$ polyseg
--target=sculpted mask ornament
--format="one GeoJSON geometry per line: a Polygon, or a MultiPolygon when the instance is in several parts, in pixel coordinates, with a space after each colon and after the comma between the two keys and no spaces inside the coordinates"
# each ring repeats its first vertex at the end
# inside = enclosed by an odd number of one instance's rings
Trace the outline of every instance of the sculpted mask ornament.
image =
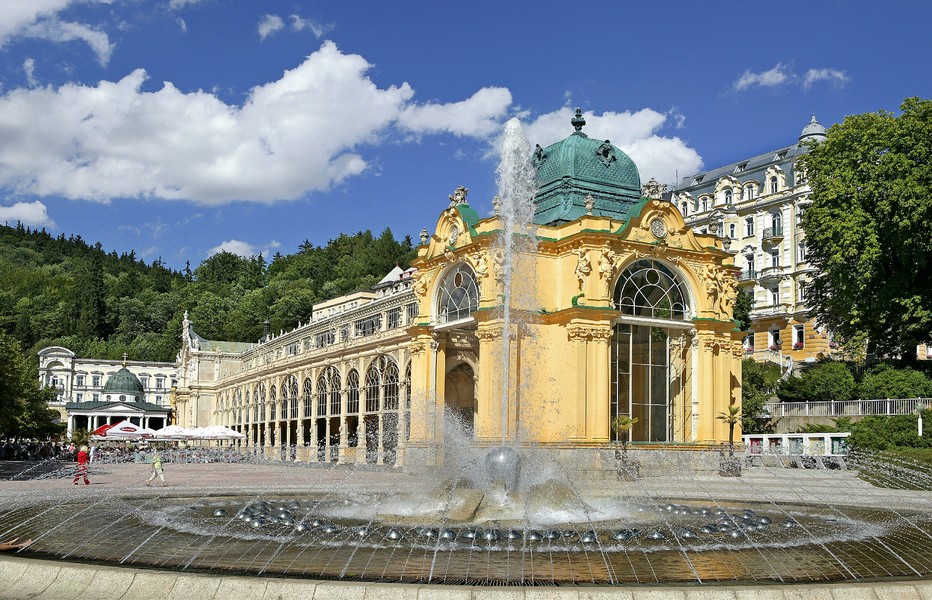
{"type": "Polygon", "coordinates": [[[414,284],[413,289],[416,295],[420,296],[424,296],[426,294],[431,275],[426,273],[420,275],[416,273],[414,274],[415,280],[414,284]]]}

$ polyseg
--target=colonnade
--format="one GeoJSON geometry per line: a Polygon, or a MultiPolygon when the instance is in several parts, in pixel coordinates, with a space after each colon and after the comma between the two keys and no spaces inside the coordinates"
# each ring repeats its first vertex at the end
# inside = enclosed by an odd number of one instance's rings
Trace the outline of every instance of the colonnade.
{"type": "Polygon", "coordinates": [[[328,364],[310,365],[233,385],[221,391],[215,409],[214,421],[246,435],[242,445],[269,458],[326,462],[392,464],[398,460],[398,451],[404,448],[410,429],[411,367],[404,350],[398,349],[388,353],[359,355],[328,364]]]}

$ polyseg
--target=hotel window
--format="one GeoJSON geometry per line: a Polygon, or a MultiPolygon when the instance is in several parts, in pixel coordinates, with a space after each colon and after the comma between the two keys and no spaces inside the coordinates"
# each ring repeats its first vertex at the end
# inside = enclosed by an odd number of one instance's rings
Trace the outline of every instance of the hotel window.
{"type": "Polygon", "coordinates": [[[754,228],[754,221],[753,217],[746,219],[746,236],[749,237],[754,236],[755,233],[754,228]]]}
{"type": "Polygon", "coordinates": [[[708,199],[704,197],[701,201],[701,210],[704,212],[708,210],[708,199]]]}
{"type": "Polygon", "coordinates": [[[804,284],[799,282],[798,287],[798,294],[799,302],[803,303],[804,302],[806,301],[806,288],[804,284]]]}
{"type": "Polygon", "coordinates": [[[728,230],[729,232],[728,237],[732,239],[736,239],[737,237],[737,225],[731,222],[728,226],[728,230]]]}
{"type": "Polygon", "coordinates": [[[684,217],[688,216],[688,203],[686,202],[682,202],[681,206],[681,210],[682,214],[684,217]]]}
{"type": "Polygon", "coordinates": [[[770,179],[770,193],[772,194],[777,193],[778,189],[778,181],[776,176],[772,176],[770,179]]]}
{"type": "Polygon", "coordinates": [[[97,401],[99,401],[99,394],[95,393],[92,396],[92,400],[96,402],[97,401]]]}
{"type": "Polygon", "coordinates": [[[780,259],[779,250],[771,252],[771,266],[774,267],[779,267],[780,265],[780,259]]]}
{"type": "Polygon", "coordinates": [[[748,199],[752,199],[755,197],[756,193],[756,187],[753,185],[749,185],[745,187],[746,198],[748,199]]]}
{"type": "Polygon", "coordinates": [[[93,375],[92,378],[92,386],[95,387],[99,387],[101,384],[101,376],[99,375],[93,375]]]}
{"type": "Polygon", "coordinates": [[[76,378],[76,385],[79,387],[83,387],[85,384],[85,376],[83,375],[78,375],[76,378]]]}
{"type": "Polygon", "coordinates": [[[802,224],[803,217],[805,210],[805,208],[801,206],[797,206],[796,215],[796,222],[797,226],[802,224]]]}
{"type": "Polygon", "coordinates": [[[335,342],[335,330],[332,329],[315,335],[315,348],[322,348],[330,345],[335,342]]]}
{"type": "Polygon", "coordinates": [[[157,377],[156,380],[156,388],[159,389],[163,389],[164,387],[164,381],[165,381],[163,377],[157,377]]]}
{"type": "Polygon", "coordinates": [[[416,318],[418,313],[418,303],[412,303],[407,305],[407,323],[412,324],[416,318]]]}
{"type": "Polygon", "coordinates": [[[726,205],[730,205],[733,204],[733,193],[731,189],[729,188],[724,191],[724,201],[726,205]]]}
{"type": "Polygon", "coordinates": [[[807,260],[806,253],[806,247],[805,243],[800,243],[798,246],[798,262],[804,262],[807,260]]]}
{"type": "Polygon", "coordinates": [[[804,325],[795,325],[793,329],[794,329],[794,349],[800,349],[804,347],[805,343],[805,338],[804,325]]]}
{"type": "Polygon", "coordinates": [[[772,305],[776,306],[780,304],[780,295],[779,288],[775,287],[770,290],[772,305]]]}
{"type": "Polygon", "coordinates": [[[149,385],[148,382],[148,377],[141,377],[140,380],[141,385],[143,389],[147,389],[149,385]]]}
{"type": "Polygon", "coordinates": [[[77,393],[76,396],[76,401],[78,402],[82,402],[83,400],[83,394],[81,393],[77,393]]]}
{"type": "Polygon", "coordinates": [[[162,396],[156,396],[155,399],[155,404],[160,405],[162,405],[162,396]]]}

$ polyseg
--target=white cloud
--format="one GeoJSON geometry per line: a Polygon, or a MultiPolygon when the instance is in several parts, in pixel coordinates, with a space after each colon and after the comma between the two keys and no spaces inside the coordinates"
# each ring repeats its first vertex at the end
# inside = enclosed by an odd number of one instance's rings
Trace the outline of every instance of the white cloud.
{"type": "Polygon", "coordinates": [[[422,106],[413,105],[406,107],[399,118],[399,125],[417,134],[448,132],[460,136],[484,137],[498,133],[501,129],[501,120],[506,115],[512,99],[511,93],[507,88],[487,87],[479,90],[469,98],[463,101],[446,104],[429,103],[422,106]]]}
{"type": "Polygon", "coordinates": [[[30,87],[34,87],[37,85],[37,81],[35,77],[35,60],[30,57],[25,59],[22,67],[26,78],[27,83],[30,87]]]}
{"type": "Polygon", "coordinates": [[[178,17],[177,19],[176,17],[176,22],[180,29],[182,33],[187,33],[187,25],[185,20],[180,17],[178,17]]]}
{"type": "MultiPolygon", "coordinates": [[[[672,119],[674,128],[680,121],[681,115],[677,112],[667,114],[647,108],[634,112],[606,112],[598,116],[590,112],[584,113],[586,124],[582,131],[591,137],[603,140],[607,139],[631,157],[638,168],[642,183],[653,177],[662,182],[674,183],[676,173],[691,173],[700,170],[703,161],[698,153],[678,137],[664,137],[658,133],[672,119]]],[[[570,122],[575,112],[569,108],[565,107],[559,110],[542,115],[524,127],[526,135],[531,144],[538,144],[545,147],[566,137],[572,130],[570,122]]]]}
{"type": "Polygon", "coordinates": [[[243,241],[237,240],[227,240],[209,250],[207,255],[208,257],[222,252],[227,252],[244,257],[251,257],[259,253],[253,245],[243,241]]]}
{"type": "Polygon", "coordinates": [[[808,89],[815,83],[821,81],[827,81],[837,85],[845,85],[849,80],[848,75],[843,71],[831,68],[822,68],[818,69],[810,69],[805,73],[803,86],[808,89]]]}
{"type": "Polygon", "coordinates": [[[772,68],[759,73],[755,73],[747,70],[734,82],[733,87],[736,91],[742,91],[753,86],[764,87],[774,87],[791,81],[795,78],[789,70],[789,66],[779,63],[772,68]]]}
{"type": "Polygon", "coordinates": [[[261,40],[265,40],[266,38],[282,29],[284,26],[284,21],[277,15],[267,14],[263,16],[258,25],[258,33],[261,40]]]}
{"type": "Polygon", "coordinates": [[[0,206],[0,222],[12,224],[19,221],[28,226],[55,227],[55,223],[48,215],[46,206],[41,201],[35,201],[30,203],[24,202],[18,202],[11,206],[0,206]]]}
{"type": "Polygon", "coordinates": [[[174,10],[181,9],[187,5],[191,5],[199,3],[204,0],[169,0],[169,9],[174,10]]]}
{"type": "Polygon", "coordinates": [[[326,25],[320,24],[311,19],[306,19],[296,14],[291,14],[290,18],[292,22],[291,26],[294,31],[301,31],[309,28],[315,37],[319,39],[335,27],[332,25],[326,25]]]}
{"type": "Polygon", "coordinates": [[[26,27],[34,23],[41,18],[48,17],[57,13],[71,4],[74,0],[5,0],[0,13],[0,47],[26,27]]]}
{"type": "MultiPolygon", "coordinates": [[[[106,33],[88,25],[60,20],[55,16],[77,0],[30,0],[26,1],[6,0],[0,10],[0,48],[15,37],[37,38],[55,42],[85,41],[95,53],[99,62],[104,66],[108,63],[113,47],[106,33]]],[[[95,0],[99,2],[109,2],[109,0],[95,0]]]]}
{"type": "MultiPolygon", "coordinates": [[[[297,67],[286,72],[277,80],[254,88],[241,106],[227,104],[206,91],[184,93],[166,81],[158,91],[144,92],[145,71],[138,69],[117,82],[102,81],[94,87],[75,83],[56,88],[13,89],[0,97],[0,188],[40,197],[53,196],[106,202],[119,198],[150,198],[191,200],[207,204],[220,204],[237,200],[269,202],[299,198],[310,192],[328,190],[336,184],[365,171],[369,167],[361,148],[375,145],[400,132],[485,137],[499,133],[496,117],[506,112],[511,93],[501,88],[484,88],[460,103],[415,105],[413,91],[407,83],[380,89],[365,74],[371,66],[362,56],[343,54],[329,41],[297,67]]],[[[565,136],[568,116],[560,130],[565,136]]]]}

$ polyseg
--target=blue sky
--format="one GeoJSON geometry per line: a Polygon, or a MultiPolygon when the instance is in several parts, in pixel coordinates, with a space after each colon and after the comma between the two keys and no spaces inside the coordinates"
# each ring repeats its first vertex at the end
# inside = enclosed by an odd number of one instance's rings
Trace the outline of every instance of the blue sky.
{"type": "Polygon", "coordinates": [[[106,250],[130,251],[149,262],[159,258],[173,268],[193,267],[221,247],[241,254],[292,252],[306,239],[320,246],[341,233],[390,228],[398,238],[432,227],[456,185],[468,187],[470,204],[485,216],[496,188],[497,142],[508,118],[520,117],[530,142],[546,145],[571,134],[570,117],[577,105],[586,113],[588,135],[612,141],[633,157],[643,177],[667,181],[793,143],[813,113],[827,126],[848,114],[896,109],[906,96],[931,97],[932,3],[922,0],[879,3],[854,1],[573,3],[427,2],[228,0],[0,0],[0,219],[101,242],[106,250]]]}

